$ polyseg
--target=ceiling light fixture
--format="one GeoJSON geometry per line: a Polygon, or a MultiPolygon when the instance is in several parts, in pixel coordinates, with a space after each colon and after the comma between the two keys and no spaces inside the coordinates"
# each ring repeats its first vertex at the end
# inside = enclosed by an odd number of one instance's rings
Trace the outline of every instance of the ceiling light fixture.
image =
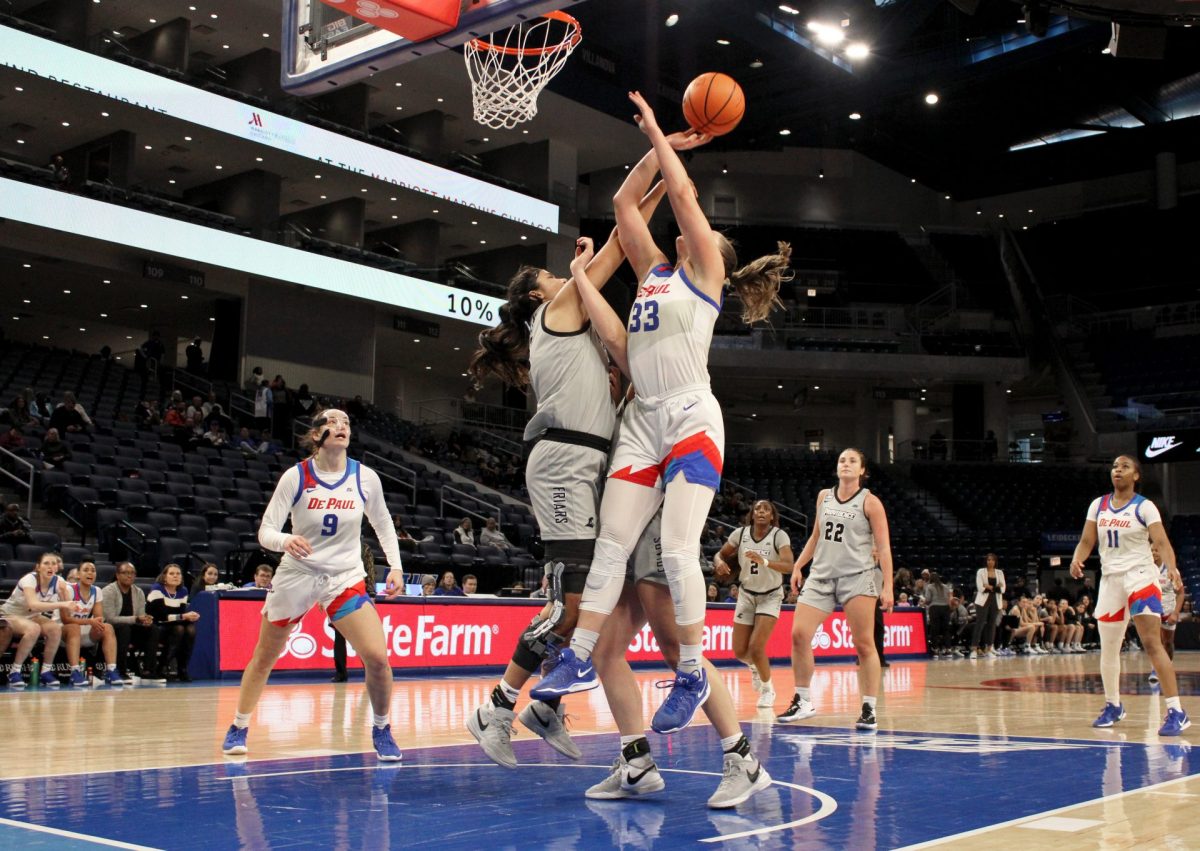
{"type": "Polygon", "coordinates": [[[861,113],[857,112],[853,112],[848,115],[850,120],[854,120],[856,121],[861,119],[861,113]]]}
{"type": "Polygon", "coordinates": [[[933,92],[930,92],[925,95],[924,99],[926,104],[931,105],[935,105],[939,102],[940,98],[938,94],[933,92]]]}
{"type": "Polygon", "coordinates": [[[672,13],[666,18],[665,22],[665,26],[669,27],[673,27],[678,23],[679,19],[679,14],[672,13]]]}
{"type": "Polygon", "coordinates": [[[728,46],[732,43],[728,39],[720,38],[716,40],[717,45],[728,46]]]}
{"type": "Polygon", "coordinates": [[[861,60],[867,58],[870,54],[870,48],[865,42],[853,42],[848,44],[845,50],[846,57],[853,60],[861,60]]]}
{"type": "Polygon", "coordinates": [[[792,130],[784,128],[779,131],[779,135],[783,136],[787,136],[791,135],[792,130]]]}

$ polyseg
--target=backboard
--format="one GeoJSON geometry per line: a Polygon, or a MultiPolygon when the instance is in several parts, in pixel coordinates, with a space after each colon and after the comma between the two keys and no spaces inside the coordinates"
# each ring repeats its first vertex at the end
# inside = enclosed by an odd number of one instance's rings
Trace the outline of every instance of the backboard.
{"type": "Polygon", "coordinates": [[[582,0],[464,0],[457,29],[435,38],[413,42],[367,22],[380,13],[376,0],[348,0],[345,9],[339,9],[316,0],[285,0],[283,10],[283,42],[281,83],[284,90],[297,95],[319,94],[420,57],[459,46],[473,38],[487,35],[538,15],[568,7],[582,0]]]}

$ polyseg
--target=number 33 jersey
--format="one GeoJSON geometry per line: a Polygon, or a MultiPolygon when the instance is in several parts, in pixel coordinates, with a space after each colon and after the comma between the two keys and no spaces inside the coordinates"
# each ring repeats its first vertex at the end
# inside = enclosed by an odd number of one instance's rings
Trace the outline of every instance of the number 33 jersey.
{"type": "Polygon", "coordinates": [[[639,397],[649,401],[690,387],[708,387],[710,383],[707,365],[715,322],[721,307],[693,284],[682,267],[675,269],[664,263],[653,268],[639,287],[629,316],[627,349],[631,376],[639,397]]]}
{"type": "Polygon", "coordinates": [[[1096,523],[1099,553],[1101,561],[1102,573],[1106,575],[1124,573],[1139,567],[1154,568],[1148,530],[1152,524],[1162,522],[1160,513],[1154,503],[1139,494],[1135,494],[1125,505],[1117,507],[1115,499],[1111,493],[1095,499],[1090,505],[1086,519],[1096,523]]]}
{"type": "Polygon", "coordinates": [[[394,528],[386,506],[382,485],[375,471],[349,458],[343,471],[331,472],[317,470],[310,458],[284,472],[271,499],[259,530],[259,542],[266,549],[282,553],[288,535],[282,531],[285,521],[291,519],[291,534],[303,536],[313,549],[311,555],[299,560],[285,553],[279,567],[297,567],[303,571],[335,574],[362,567],[361,524],[365,512],[376,533],[391,568],[400,567],[399,551],[394,528]]]}
{"type": "Polygon", "coordinates": [[[824,580],[850,576],[874,569],[872,554],[874,544],[872,531],[864,508],[871,491],[862,487],[845,502],[837,500],[836,487],[825,491],[815,520],[818,539],[809,578],[824,580]]]}

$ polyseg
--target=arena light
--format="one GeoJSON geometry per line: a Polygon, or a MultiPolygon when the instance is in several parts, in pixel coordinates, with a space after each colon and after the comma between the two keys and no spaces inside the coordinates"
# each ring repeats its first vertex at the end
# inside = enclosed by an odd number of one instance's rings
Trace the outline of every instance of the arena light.
{"type": "Polygon", "coordinates": [[[870,54],[870,48],[865,42],[853,42],[848,44],[845,50],[845,54],[847,58],[855,60],[861,60],[867,58],[870,54]]]}
{"type": "Polygon", "coordinates": [[[930,92],[925,95],[924,99],[925,103],[932,106],[937,104],[940,100],[939,94],[934,92],[930,92]]]}
{"type": "Polygon", "coordinates": [[[835,24],[830,24],[817,21],[810,21],[807,25],[807,29],[814,34],[817,41],[822,44],[828,46],[836,46],[844,41],[845,35],[841,27],[835,24]]]}

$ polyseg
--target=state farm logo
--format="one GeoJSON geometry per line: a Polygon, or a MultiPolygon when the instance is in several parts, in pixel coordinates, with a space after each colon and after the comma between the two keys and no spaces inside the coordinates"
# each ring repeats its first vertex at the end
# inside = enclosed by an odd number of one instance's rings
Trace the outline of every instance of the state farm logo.
{"type": "Polygon", "coordinates": [[[1184,445],[1182,441],[1178,441],[1174,435],[1153,437],[1149,446],[1144,450],[1144,458],[1151,459],[1155,458],[1184,445]]]}
{"type": "Polygon", "coordinates": [[[284,655],[290,655],[298,659],[309,659],[317,652],[318,646],[316,641],[313,637],[302,631],[302,624],[297,624],[288,638],[284,655]]]}
{"type": "Polygon", "coordinates": [[[811,642],[812,649],[820,649],[827,650],[831,648],[832,644],[832,639],[826,631],[823,624],[818,627],[811,642]]]}
{"type": "MultiPolygon", "coordinates": [[[[732,652],[733,644],[733,625],[710,625],[706,624],[703,629],[702,648],[704,653],[723,652],[732,652]]],[[[628,647],[629,653],[639,653],[643,652],[656,653],[661,649],[649,625],[645,623],[640,630],[635,634],[628,647]]]]}

